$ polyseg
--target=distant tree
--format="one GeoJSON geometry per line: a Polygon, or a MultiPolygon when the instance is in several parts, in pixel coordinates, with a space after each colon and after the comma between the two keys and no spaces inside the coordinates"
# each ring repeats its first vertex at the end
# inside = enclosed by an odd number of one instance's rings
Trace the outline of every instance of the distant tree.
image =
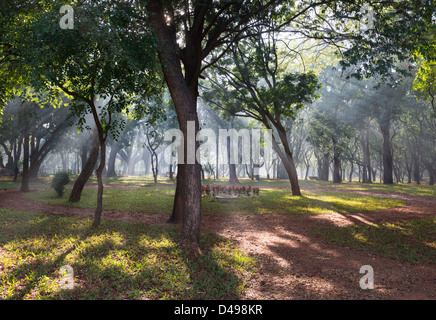
{"type": "Polygon", "coordinates": [[[343,179],[342,174],[342,159],[350,140],[354,134],[354,130],[350,114],[350,103],[355,97],[356,92],[350,84],[341,79],[339,73],[330,69],[324,72],[320,77],[324,85],[321,91],[321,99],[315,102],[312,109],[311,118],[309,125],[309,134],[308,139],[318,150],[322,150],[322,154],[327,155],[331,155],[333,159],[333,183],[341,183],[343,179]]]}
{"type": "Polygon", "coordinates": [[[15,171],[18,167],[18,160],[23,150],[21,190],[25,192],[29,191],[29,184],[31,177],[36,177],[38,171],[47,154],[56,146],[56,143],[71,123],[68,117],[68,108],[64,105],[69,102],[64,96],[57,99],[47,99],[40,95],[39,96],[31,90],[27,90],[28,92],[26,101],[19,98],[12,101],[5,108],[6,121],[0,124],[0,128],[5,126],[1,132],[8,132],[9,148],[6,144],[6,141],[2,139],[1,143],[9,158],[7,167],[15,171]]]}
{"type": "Polygon", "coordinates": [[[315,74],[311,72],[303,73],[296,73],[286,72],[280,65],[280,59],[276,36],[272,32],[267,36],[260,36],[242,41],[232,47],[231,55],[225,60],[213,67],[214,73],[209,75],[210,87],[202,94],[205,100],[215,104],[230,114],[252,118],[262,123],[266,128],[275,130],[278,134],[273,134],[272,140],[274,149],[277,153],[285,166],[291,185],[292,195],[301,195],[296,169],[286,130],[283,122],[285,118],[295,118],[297,110],[318,97],[316,92],[320,87],[315,74]],[[282,147],[278,146],[280,140],[282,147]]]}
{"type": "Polygon", "coordinates": [[[405,155],[406,165],[409,176],[409,184],[411,179],[410,177],[412,171],[415,182],[420,183],[420,173],[419,164],[422,162],[429,175],[429,184],[433,185],[436,177],[436,118],[430,103],[416,100],[416,96],[412,94],[406,97],[403,103],[404,111],[400,120],[403,125],[404,134],[403,137],[406,141],[408,148],[405,155]]]}

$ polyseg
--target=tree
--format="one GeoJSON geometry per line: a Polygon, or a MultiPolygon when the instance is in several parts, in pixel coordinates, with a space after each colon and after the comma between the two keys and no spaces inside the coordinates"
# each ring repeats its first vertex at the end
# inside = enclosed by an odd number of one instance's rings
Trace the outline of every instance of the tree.
{"type": "MultiPolygon", "coordinates": [[[[263,24],[263,18],[272,15],[284,8],[285,1],[199,1],[195,2],[183,1],[162,3],[158,0],[151,0],[147,5],[148,18],[156,37],[157,47],[165,79],[176,110],[180,129],[186,138],[188,120],[195,122],[195,135],[199,130],[199,124],[197,110],[198,83],[202,73],[210,66],[214,64],[228,48],[228,44],[237,42],[245,32],[254,26],[263,24]],[[177,35],[183,37],[181,41],[183,48],[177,43],[177,35]]],[[[184,164],[179,163],[177,184],[173,212],[173,221],[178,223],[183,220],[183,229],[181,242],[184,247],[200,253],[199,244],[201,217],[201,170],[200,165],[196,160],[194,164],[187,164],[186,158],[187,148],[187,142],[185,138],[184,144],[185,158],[184,164]]],[[[309,4],[301,10],[307,10],[314,4],[309,4]]],[[[200,145],[196,141],[195,150],[200,145]]]]}
{"type": "Polygon", "coordinates": [[[378,76],[380,82],[393,81],[399,76],[411,76],[412,62],[418,59],[417,50],[425,60],[434,60],[435,37],[429,36],[434,30],[434,13],[436,9],[436,3],[423,0],[412,1],[337,1],[329,2],[324,6],[316,8],[310,12],[306,12],[304,18],[297,21],[299,27],[297,32],[307,37],[320,40],[324,43],[335,46],[340,57],[340,64],[343,70],[352,70],[348,75],[360,79],[378,76]],[[409,62],[404,64],[397,63],[402,61],[409,62]]]}
{"type": "Polygon", "coordinates": [[[310,103],[319,96],[315,93],[320,87],[314,72],[300,73],[286,72],[280,64],[281,59],[277,45],[276,35],[271,32],[267,35],[245,40],[232,47],[232,53],[229,60],[219,63],[214,67],[215,73],[208,76],[212,86],[203,94],[206,101],[213,102],[230,114],[252,118],[260,122],[268,129],[274,129],[278,133],[272,135],[273,148],[277,153],[285,166],[291,185],[292,195],[301,195],[296,169],[285,126],[283,120],[289,118],[295,119],[297,110],[303,108],[304,104],[310,103]],[[281,149],[278,142],[281,142],[281,149]]]}
{"type": "Polygon", "coordinates": [[[26,94],[27,98],[23,100],[19,98],[12,101],[6,106],[5,110],[6,121],[0,124],[1,127],[5,126],[3,133],[7,130],[9,134],[3,137],[1,142],[5,151],[8,156],[8,168],[15,171],[15,180],[18,169],[18,160],[23,149],[23,166],[21,186],[21,190],[25,192],[29,191],[29,184],[31,177],[36,177],[38,171],[47,154],[52,151],[59,138],[70,124],[70,120],[67,116],[67,109],[65,105],[68,101],[64,96],[54,100],[48,99],[42,95],[38,95],[29,89],[26,94]],[[5,145],[6,140],[9,140],[9,148],[5,145]]]}
{"type": "Polygon", "coordinates": [[[417,91],[418,95],[420,98],[430,102],[434,111],[435,108],[434,105],[435,105],[436,87],[436,61],[429,61],[423,60],[420,65],[413,84],[413,89],[417,91]]]}
{"type": "Polygon", "coordinates": [[[407,96],[404,101],[405,109],[400,121],[403,125],[405,133],[404,135],[409,146],[408,150],[405,156],[406,160],[408,159],[407,154],[410,154],[410,159],[408,164],[406,161],[406,167],[409,172],[409,184],[411,180],[412,163],[414,163],[414,174],[415,180],[418,184],[420,181],[419,164],[421,161],[429,175],[429,184],[434,186],[434,181],[436,177],[436,119],[430,103],[416,100],[416,96],[412,93],[407,96]]]}
{"type": "MultiPolygon", "coordinates": [[[[228,130],[235,129],[235,116],[224,112],[221,108],[215,106],[215,101],[210,101],[212,106],[208,105],[204,106],[207,112],[219,126],[219,128],[228,130]]],[[[229,184],[240,184],[236,171],[236,159],[231,159],[231,154],[230,150],[231,146],[230,136],[228,136],[226,140],[227,148],[226,147],[227,157],[227,162],[229,170],[229,184]]],[[[217,144],[216,155],[216,170],[218,170],[219,151],[219,147],[217,144]]]]}
{"type": "Polygon", "coordinates": [[[150,153],[151,157],[151,162],[152,172],[154,180],[155,186],[157,183],[157,179],[159,171],[158,168],[158,155],[157,150],[161,145],[163,141],[164,136],[162,130],[160,130],[154,126],[146,125],[145,128],[145,132],[146,140],[145,145],[150,153]]]}
{"type": "Polygon", "coordinates": [[[392,122],[398,118],[402,112],[401,104],[400,102],[406,93],[406,85],[397,86],[382,85],[379,90],[368,92],[365,97],[368,109],[376,120],[383,138],[383,145],[382,149],[383,159],[383,184],[393,184],[393,159],[391,141],[391,128],[392,122]]]}
{"type": "Polygon", "coordinates": [[[91,176],[98,160],[99,149],[99,145],[98,133],[95,129],[92,135],[91,146],[89,149],[89,155],[86,159],[84,163],[82,163],[82,168],[81,172],[74,182],[72,190],[70,194],[69,201],[72,202],[76,202],[80,201],[81,195],[84,187],[86,183],[91,176]]]}
{"type": "MultiPolygon", "coordinates": [[[[79,118],[78,126],[82,131],[86,114],[92,114],[99,140],[100,160],[97,170],[98,189],[97,202],[93,226],[97,227],[101,220],[103,191],[102,172],[105,167],[106,143],[109,134],[116,138],[124,123],[111,116],[123,111],[138,102],[138,97],[145,99],[158,95],[160,91],[160,75],[155,58],[156,54],[151,37],[148,33],[133,33],[129,30],[136,28],[131,18],[134,7],[126,3],[112,4],[106,1],[93,2],[84,0],[80,6],[75,9],[75,29],[65,30],[59,27],[59,6],[47,3],[43,11],[36,10],[29,22],[21,27],[14,40],[22,64],[26,66],[29,77],[35,86],[50,90],[56,95],[56,87],[66,93],[72,100],[70,111],[79,118]],[[143,55],[148,56],[147,60],[143,59],[143,55]]],[[[135,105],[140,109],[144,105],[135,105]]]]}
{"type": "MultiPolygon", "coordinates": [[[[230,47],[242,39],[256,34],[257,26],[265,26],[268,19],[273,18],[280,22],[274,28],[278,31],[293,23],[291,32],[312,31],[320,25],[325,25],[325,16],[318,19],[313,19],[313,12],[317,9],[324,11],[328,8],[334,12],[333,20],[340,20],[344,14],[351,15],[354,20],[360,20],[355,14],[360,12],[360,6],[351,1],[338,5],[336,0],[293,2],[275,0],[265,1],[213,1],[209,0],[195,1],[182,1],[162,2],[158,0],[150,0],[143,9],[144,14],[138,17],[147,27],[149,22],[155,34],[160,59],[165,79],[174,103],[178,118],[180,130],[186,135],[187,121],[194,121],[196,134],[199,129],[196,102],[198,94],[198,82],[204,71],[221,59],[230,47]]],[[[201,215],[201,184],[200,165],[197,163],[192,165],[179,163],[178,178],[173,210],[174,222],[184,221],[182,244],[198,252],[201,215]]],[[[384,38],[377,45],[382,48],[378,51],[385,53],[379,61],[391,59],[392,48],[383,46],[384,40],[392,36],[389,28],[390,24],[386,22],[386,27],[380,30],[384,38]]],[[[428,19],[428,7],[424,0],[419,5],[411,6],[413,11],[412,18],[424,16],[428,19]]],[[[326,42],[338,42],[348,38],[341,33],[332,33],[330,29],[324,28],[326,42]]],[[[377,12],[383,12],[390,6],[397,6],[397,2],[393,4],[381,1],[377,8],[377,12]]],[[[402,53],[411,47],[407,41],[397,41],[402,53]]],[[[404,34],[420,35],[408,23],[404,34]]],[[[362,37],[357,37],[350,47],[357,50],[360,46],[362,37]]],[[[356,58],[346,62],[356,63],[366,60],[364,55],[356,58]]],[[[402,17],[408,14],[408,10],[400,10],[398,15],[402,17]]],[[[185,142],[184,150],[186,156],[187,146],[185,142]]],[[[395,23],[401,27],[406,24],[395,23]]],[[[343,24],[338,25],[345,28],[343,24]]]]}
{"type": "MultiPolygon", "coordinates": [[[[355,89],[349,82],[344,82],[339,73],[333,69],[327,69],[320,77],[324,85],[321,94],[321,98],[313,104],[311,119],[309,125],[309,134],[308,139],[317,149],[321,151],[327,163],[322,163],[323,170],[328,170],[328,162],[327,158],[331,155],[333,159],[333,183],[341,183],[343,179],[342,174],[342,159],[351,138],[354,134],[352,123],[350,116],[350,105],[356,94],[355,89]]],[[[328,180],[328,173],[323,172],[321,180],[328,180]]]]}

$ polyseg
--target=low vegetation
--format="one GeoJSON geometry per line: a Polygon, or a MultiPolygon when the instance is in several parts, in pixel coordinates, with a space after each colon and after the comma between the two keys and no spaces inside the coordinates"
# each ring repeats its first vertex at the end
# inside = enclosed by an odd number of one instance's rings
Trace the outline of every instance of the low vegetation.
{"type": "MultiPolygon", "coordinates": [[[[321,190],[305,190],[303,196],[296,197],[291,194],[289,189],[261,188],[259,196],[255,195],[247,196],[242,195],[236,198],[228,199],[218,199],[211,196],[203,196],[202,201],[203,214],[316,214],[336,212],[340,213],[377,210],[400,206],[404,203],[399,200],[382,197],[321,190]]],[[[104,200],[104,208],[107,210],[167,214],[171,213],[175,188],[171,187],[111,187],[105,189],[104,200]]],[[[83,191],[81,201],[77,203],[67,202],[70,190],[66,190],[66,197],[58,198],[53,190],[38,190],[25,194],[28,198],[49,203],[67,205],[91,209],[95,209],[96,188],[87,188],[83,191]]]]}
{"type": "Polygon", "coordinates": [[[237,299],[240,293],[244,291],[247,279],[253,275],[255,262],[233,245],[231,241],[211,233],[203,233],[202,240],[203,256],[194,256],[184,253],[177,244],[179,229],[169,227],[147,226],[137,223],[103,222],[97,231],[90,233],[91,221],[85,220],[11,211],[2,209],[0,213],[0,254],[0,299],[237,299]],[[60,268],[65,265],[72,266],[74,273],[74,288],[70,290],[62,289],[60,268]]]}
{"type": "MultiPolygon", "coordinates": [[[[237,248],[231,240],[206,231],[201,236],[202,255],[190,255],[179,248],[180,228],[168,226],[150,226],[140,223],[105,221],[95,230],[91,230],[91,220],[0,209],[0,299],[224,299],[237,299],[243,295],[249,281],[257,277],[257,268],[259,261],[237,248]],[[74,288],[66,290],[62,286],[61,267],[70,265],[74,273],[74,288]]],[[[316,181],[303,181],[303,197],[292,196],[284,181],[256,181],[241,179],[242,184],[260,187],[260,195],[241,196],[231,199],[218,199],[211,196],[203,196],[203,214],[208,215],[232,214],[301,215],[339,213],[343,214],[384,209],[404,205],[401,200],[346,191],[364,191],[391,192],[430,196],[434,196],[434,188],[423,185],[395,185],[391,186],[350,183],[334,184],[316,181]]],[[[311,230],[318,236],[332,243],[369,252],[412,264],[436,263],[436,218],[400,222],[321,227],[311,230]]],[[[169,214],[172,208],[175,186],[170,180],[160,180],[156,187],[150,177],[118,177],[105,179],[104,210],[111,210],[169,214]]],[[[90,181],[89,187],[84,189],[80,203],[68,203],[71,181],[61,199],[50,186],[51,177],[32,184],[36,189],[26,194],[28,198],[48,203],[94,209],[97,188],[93,187],[94,181],[90,181]]],[[[12,187],[13,183],[4,181],[3,186],[12,187]]],[[[223,185],[226,181],[206,181],[223,185]]]]}
{"type": "Polygon", "coordinates": [[[402,261],[415,264],[428,263],[436,263],[436,217],[429,219],[424,219],[414,220],[406,223],[402,222],[386,223],[371,225],[355,225],[344,227],[333,227],[317,228],[316,233],[336,244],[344,245],[358,249],[365,250],[402,261]]]}

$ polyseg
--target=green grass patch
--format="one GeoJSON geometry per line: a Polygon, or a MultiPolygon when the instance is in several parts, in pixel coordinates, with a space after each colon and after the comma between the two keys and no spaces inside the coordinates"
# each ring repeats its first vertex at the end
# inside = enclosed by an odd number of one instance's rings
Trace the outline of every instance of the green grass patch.
{"type": "Polygon", "coordinates": [[[203,212],[206,214],[216,214],[220,213],[239,214],[317,214],[337,212],[341,213],[365,211],[384,209],[403,205],[403,202],[393,199],[336,192],[304,191],[303,196],[297,197],[291,195],[290,190],[284,189],[261,189],[261,195],[252,197],[242,197],[239,199],[225,200],[216,200],[212,198],[205,198],[203,201],[203,212]]]}
{"type": "Polygon", "coordinates": [[[320,187],[330,188],[337,190],[357,190],[355,191],[365,190],[379,192],[402,193],[406,194],[426,196],[436,197],[436,186],[432,185],[403,184],[401,183],[398,184],[386,185],[379,183],[364,184],[362,183],[347,183],[347,182],[339,184],[328,183],[328,184],[318,182],[320,187]]]}
{"type": "MultiPolygon", "coordinates": [[[[415,195],[420,195],[436,197],[436,186],[432,186],[427,184],[406,184],[402,183],[387,185],[377,182],[366,184],[355,182],[345,182],[338,184],[334,184],[330,182],[310,180],[299,180],[300,187],[305,191],[304,188],[319,188],[327,190],[331,189],[336,190],[361,190],[380,191],[398,193],[403,193],[415,195]]],[[[152,176],[148,175],[143,175],[139,176],[129,176],[103,177],[104,185],[139,186],[137,185],[148,186],[154,185],[154,180],[152,176]]],[[[255,186],[263,188],[290,188],[289,180],[285,179],[262,179],[258,181],[245,178],[239,178],[240,183],[246,186],[255,186]]],[[[21,185],[20,176],[16,182],[12,182],[12,177],[0,177],[0,189],[5,188],[20,188],[21,185]]],[[[30,186],[32,188],[49,187],[53,176],[48,176],[31,181],[30,186]]],[[[218,179],[207,179],[202,181],[202,185],[228,185],[228,179],[224,178],[218,179]]],[[[175,179],[174,181],[164,177],[159,177],[158,182],[159,185],[175,186],[175,179]]],[[[95,175],[88,180],[88,185],[96,185],[97,183],[95,175]]],[[[71,187],[77,176],[73,174],[69,186],[71,187]]]]}
{"type": "Polygon", "coordinates": [[[230,240],[211,233],[203,233],[201,239],[202,256],[194,256],[184,252],[178,247],[179,229],[171,227],[149,226],[137,223],[127,223],[103,222],[97,230],[90,232],[91,221],[85,220],[18,212],[0,209],[0,295],[0,299],[188,299],[237,299],[244,290],[247,277],[253,276],[256,262],[237,249],[230,240]],[[60,270],[63,265],[72,266],[74,273],[74,289],[62,289],[60,285],[61,275],[60,270]]]}
{"type": "Polygon", "coordinates": [[[436,218],[412,220],[406,223],[400,222],[390,223],[386,223],[375,225],[356,225],[344,227],[324,227],[315,229],[315,233],[336,244],[342,245],[368,251],[405,262],[409,262],[414,264],[427,263],[436,263],[436,218]]]}
{"type": "MultiPolygon", "coordinates": [[[[4,177],[0,177],[0,190],[3,189],[7,189],[20,188],[21,186],[21,177],[20,177],[14,182],[12,177],[8,177],[2,176],[4,177]]],[[[41,188],[50,187],[51,182],[53,178],[53,176],[48,176],[50,177],[45,177],[36,179],[32,179],[29,184],[30,188],[41,188]]]]}
{"type": "MultiPolygon", "coordinates": [[[[210,196],[202,199],[203,214],[316,214],[336,212],[341,213],[377,210],[404,205],[402,201],[394,199],[365,195],[317,190],[311,191],[304,191],[304,196],[294,197],[288,189],[273,189],[262,188],[259,196],[242,196],[236,199],[216,199],[210,196]]],[[[115,188],[104,188],[103,204],[104,210],[110,210],[134,212],[142,212],[164,214],[170,214],[172,210],[175,187],[129,187],[115,188]]],[[[68,202],[70,190],[66,190],[64,198],[58,198],[54,190],[38,190],[25,194],[28,198],[49,203],[68,205],[83,208],[95,209],[97,192],[97,188],[87,188],[83,190],[81,201],[77,203],[68,202]]]]}
{"type": "MultiPolygon", "coordinates": [[[[167,187],[109,187],[104,189],[103,198],[103,206],[104,210],[110,210],[132,212],[163,213],[168,213],[172,210],[175,188],[167,187]]],[[[81,200],[78,202],[72,203],[68,201],[72,189],[65,190],[65,195],[61,198],[57,197],[54,189],[40,190],[36,190],[26,194],[26,197],[35,200],[53,204],[58,204],[83,208],[96,209],[97,188],[93,187],[91,188],[85,188],[82,193],[81,200]]]]}

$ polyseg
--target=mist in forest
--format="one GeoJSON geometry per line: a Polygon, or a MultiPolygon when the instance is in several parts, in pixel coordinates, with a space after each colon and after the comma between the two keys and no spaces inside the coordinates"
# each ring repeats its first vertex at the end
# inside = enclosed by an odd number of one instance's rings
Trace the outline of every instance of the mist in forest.
{"type": "MultiPolygon", "coordinates": [[[[338,182],[347,181],[374,182],[434,183],[436,150],[435,118],[429,103],[417,99],[411,89],[412,79],[406,79],[395,85],[378,85],[377,79],[360,81],[352,78],[347,79],[343,73],[333,68],[326,68],[318,77],[322,85],[319,99],[299,110],[294,119],[288,117],[284,120],[290,148],[297,168],[298,178],[338,182]]],[[[32,172],[32,178],[47,176],[62,171],[79,174],[83,169],[92,149],[95,127],[93,118],[89,113],[77,122],[71,115],[68,99],[64,97],[57,102],[59,106],[55,108],[48,104],[13,100],[4,109],[4,116],[1,125],[1,165],[3,175],[18,176],[22,173],[26,140],[29,144],[28,159],[30,164],[45,143],[50,144],[38,158],[32,172]],[[55,139],[52,133],[58,129],[55,139]]],[[[171,162],[165,155],[173,140],[165,141],[165,133],[178,128],[175,111],[167,106],[162,117],[151,122],[148,118],[136,120],[127,114],[116,115],[121,124],[116,136],[109,134],[107,144],[105,177],[149,175],[159,179],[174,179],[177,175],[177,152],[172,153],[171,162]]],[[[287,173],[280,158],[275,152],[265,154],[265,142],[263,137],[259,145],[260,157],[256,162],[250,153],[247,161],[242,161],[249,149],[243,149],[247,143],[241,140],[236,147],[239,159],[231,159],[229,148],[223,147],[208,151],[207,161],[202,161],[202,179],[227,179],[232,174],[238,178],[257,179],[287,179],[287,173]]],[[[223,113],[220,109],[203,101],[200,95],[198,102],[198,111],[201,128],[214,131],[217,145],[219,130],[266,129],[263,125],[253,119],[223,113]]],[[[109,98],[98,100],[98,105],[104,107],[109,98]]]]}

